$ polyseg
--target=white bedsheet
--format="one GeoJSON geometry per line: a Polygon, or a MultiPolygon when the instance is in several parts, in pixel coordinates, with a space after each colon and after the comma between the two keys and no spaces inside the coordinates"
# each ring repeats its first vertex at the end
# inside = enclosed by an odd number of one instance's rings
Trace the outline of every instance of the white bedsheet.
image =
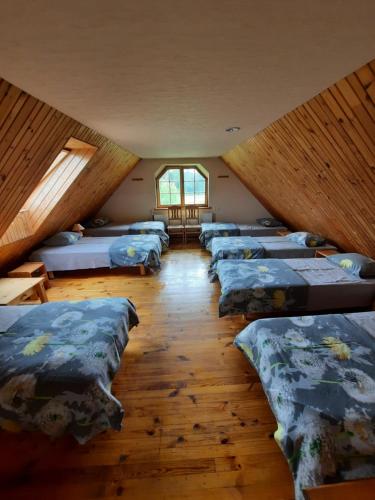
{"type": "Polygon", "coordinates": [[[286,226],[268,227],[263,226],[257,223],[253,223],[251,224],[239,224],[240,234],[242,236],[267,236],[277,235],[278,231],[287,230],[286,226]]]}
{"type": "Polygon", "coordinates": [[[94,228],[85,228],[84,236],[99,237],[107,237],[120,236],[129,234],[130,224],[124,224],[112,222],[103,226],[94,228]]]}
{"type": "Polygon", "coordinates": [[[17,305],[15,306],[4,306],[0,307],[0,332],[6,331],[19,319],[35,307],[39,307],[35,305],[28,306],[24,305],[17,305]]]}
{"type": "Polygon", "coordinates": [[[368,311],[370,312],[350,313],[344,315],[351,321],[357,324],[363,329],[367,331],[372,337],[375,337],[375,311],[368,311]]]}
{"type": "Polygon", "coordinates": [[[111,245],[118,237],[84,237],[72,245],[53,247],[49,247],[45,246],[35,251],[30,255],[29,260],[34,261],[42,261],[46,264],[47,271],[62,271],[84,269],[103,268],[110,267],[109,249],[111,245]]]}

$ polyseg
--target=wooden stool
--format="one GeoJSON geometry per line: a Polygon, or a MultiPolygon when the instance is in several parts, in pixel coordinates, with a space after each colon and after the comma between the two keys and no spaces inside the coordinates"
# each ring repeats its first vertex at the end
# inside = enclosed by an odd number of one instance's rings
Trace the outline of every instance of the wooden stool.
{"type": "Polygon", "coordinates": [[[47,271],[44,262],[27,262],[18,267],[11,271],[7,273],[9,277],[44,277],[44,287],[47,289],[51,287],[49,280],[47,271]]]}

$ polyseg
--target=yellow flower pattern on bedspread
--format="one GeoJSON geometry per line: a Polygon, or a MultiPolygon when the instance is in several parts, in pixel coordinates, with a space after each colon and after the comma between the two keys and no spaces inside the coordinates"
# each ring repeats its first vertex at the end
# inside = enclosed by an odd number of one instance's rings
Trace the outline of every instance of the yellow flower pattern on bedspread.
{"type": "Polygon", "coordinates": [[[349,259],[342,259],[339,264],[340,266],[341,267],[345,269],[349,269],[353,266],[353,262],[349,259]]]}
{"type": "Polygon", "coordinates": [[[285,262],[281,259],[269,259],[265,261],[260,259],[241,260],[231,259],[224,259],[217,262],[215,273],[219,279],[221,287],[221,295],[219,301],[219,315],[223,316],[227,314],[249,314],[259,312],[268,312],[292,310],[296,312],[305,308],[307,302],[308,284],[301,275],[296,272],[285,262]]]}
{"type": "Polygon", "coordinates": [[[110,393],[110,384],[119,367],[123,351],[127,343],[129,329],[138,324],[135,308],[127,299],[118,298],[73,302],[49,302],[33,308],[0,334],[0,428],[13,432],[20,430],[40,431],[52,437],[57,437],[65,433],[71,434],[82,444],[98,433],[109,428],[120,430],[124,412],[120,402],[110,393]]]}
{"type": "Polygon", "coordinates": [[[351,353],[350,347],[345,343],[340,340],[340,339],[333,337],[329,336],[331,337],[324,337],[322,340],[323,344],[329,347],[333,352],[339,360],[346,360],[350,359],[351,353]]]}
{"type": "Polygon", "coordinates": [[[350,480],[375,476],[375,365],[373,361],[375,354],[375,339],[372,334],[375,317],[375,312],[353,314],[327,314],[298,318],[294,317],[263,319],[253,322],[237,336],[234,343],[245,355],[258,373],[278,426],[274,436],[288,461],[295,483],[296,500],[304,500],[303,489],[328,482],[350,480]]]}
{"type": "Polygon", "coordinates": [[[31,341],[23,348],[22,353],[26,356],[32,356],[42,351],[49,341],[51,336],[51,334],[45,334],[37,337],[31,341]]]}
{"type": "Polygon", "coordinates": [[[127,250],[127,252],[128,256],[133,257],[134,257],[136,253],[136,249],[135,248],[130,246],[127,250]]]}

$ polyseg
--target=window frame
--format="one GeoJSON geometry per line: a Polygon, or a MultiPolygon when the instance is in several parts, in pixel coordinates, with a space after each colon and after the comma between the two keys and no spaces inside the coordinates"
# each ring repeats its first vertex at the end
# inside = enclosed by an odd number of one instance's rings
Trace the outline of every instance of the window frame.
{"type": "Polygon", "coordinates": [[[155,179],[156,185],[157,208],[182,207],[189,206],[207,208],[208,206],[208,178],[206,174],[196,165],[166,165],[158,174],[155,179]],[[186,205],[185,202],[184,174],[184,170],[188,170],[190,169],[194,169],[204,178],[205,182],[205,200],[203,204],[190,204],[186,205]],[[169,170],[179,170],[180,174],[180,198],[181,202],[178,204],[161,204],[160,195],[160,189],[159,184],[161,177],[169,170]]]}
{"type": "Polygon", "coordinates": [[[72,149],[70,148],[64,147],[58,154],[45,173],[39,183],[40,184],[57,170],[66,159],[67,159],[68,155],[72,153],[72,149]]]}

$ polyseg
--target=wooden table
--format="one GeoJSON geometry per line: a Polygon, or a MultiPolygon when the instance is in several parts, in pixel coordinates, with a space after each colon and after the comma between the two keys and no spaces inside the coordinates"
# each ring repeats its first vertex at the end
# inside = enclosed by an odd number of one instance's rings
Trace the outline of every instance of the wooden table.
{"type": "Polygon", "coordinates": [[[329,249],[323,249],[321,250],[316,250],[315,253],[315,257],[327,257],[327,256],[339,253],[337,250],[329,249]]]}
{"type": "Polygon", "coordinates": [[[22,297],[29,292],[35,292],[43,303],[48,302],[48,298],[44,286],[44,277],[40,277],[38,278],[4,278],[0,279],[0,305],[11,305],[16,304],[21,301],[22,297]]]}
{"type": "Polygon", "coordinates": [[[44,277],[44,286],[47,290],[51,286],[48,278],[48,274],[44,262],[26,262],[12,271],[8,272],[8,276],[13,278],[26,277],[44,277]]]}

